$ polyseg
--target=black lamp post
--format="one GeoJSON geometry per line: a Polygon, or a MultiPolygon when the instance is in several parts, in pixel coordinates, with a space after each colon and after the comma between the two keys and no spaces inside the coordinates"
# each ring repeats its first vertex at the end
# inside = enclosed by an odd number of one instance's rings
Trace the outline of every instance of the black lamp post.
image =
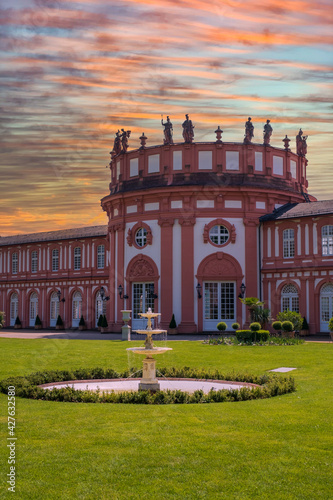
{"type": "Polygon", "coordinates": [[[120,299],[127,299],[129,298],[128,295],[123,295],[123,286],[120,284],[118,287],[118,291],[120,299]]]}
{"type": "Polygon", "coordinates": [[[100,294],[102,301],[106,301],[110,300],[110,297],[109,296],[105,296],[105,290],[103,286],[100,289],[100,294]]]}
{"type": "Polygon", "coordinates": [[[245,293],[246,287],[244,283],[242,283],[240,287],[241,293],[239,294],[239,298],[243,298],[245,297],[245,293]]]}
{"type": "Polygon", "coordinates": [[[61,300],[60,296],[61,298],[61,292],[60,290],[56,290],[58,291],[56,292],[58,297],[58,301],[61,302],[65,303],[63,302],[65,302],[65,300],[64,296],[61,300]]]}
{"type": "Polygon", "coordinates": [[[196,287],[197,295],[198,295],[198,299],[201,299],[202,297],[201,290],[202,292],[202,287],[199,282],[196,287]]]}

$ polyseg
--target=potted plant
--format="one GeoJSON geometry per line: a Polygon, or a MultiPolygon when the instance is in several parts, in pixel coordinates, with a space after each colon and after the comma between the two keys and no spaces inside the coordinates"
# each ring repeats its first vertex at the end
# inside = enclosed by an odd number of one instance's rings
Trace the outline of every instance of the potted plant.
{"type": "Polygon", "coordinates": [[[217,328],[220,332],[224,332],[227,328],[227,324],[224,322],[220,322],[217,324],[217,328]]]}
{"type": "Polygon", "coordinates": [[[304,316],[302,326],[300,331],[299,332],[300,336],[305,336],[309,335],[309,326],[305,317],[304,316]]]}
{"type": "Polygon", "coordinates": [[[282,335],[283,337],[287,337],[289,338],[294,337],[295,334],[294,327],[293,323],[290,321],[283,321],[282,324],[282,335]]]}
{"type": "Polygon", "coordinates": [[[83,317],[83,316],[82,314],[79,322],[79,330],[82,330],[80,331],[86,330],[86,325],[85,321],[83,317]]]}
{"type": "Polygon", "coordinates": [[[98,330],[101,331],[103,320],[103,316],[104,315],[100,314],[97,324],[98,330]]]}
{"type": "Polygon", "coordinates": [[[56,323],[56,330],[63,330],[64,328],[63,320],[62,319],[60,315],[58,315],[56,323]]]}
{"type": "Polygon", "coordinates": [[[274,329],[276,334],[280,336],[281,335],[282,327],[282,322],[280,321],[274,321],[272,324],[273,329],[274,329]]]}
{"type": "Polygon", "coordinates": [[[107,320],[106,315],[103,315],[102,320],[101,329],[101,333],[107,333],[108,331],[108,324],[107,320]]]}
{"type": "Polygon", "coordinates": [[[22,328],[22,324],[19,318],[19,316],[17,316],[15,321],[14,328],[15,329],[20,329],[22,328]]]}
{"type": "Polygon", "coordinates": [[[328,328],[330,332],[330,336],[332,341],[333,339],[333,317],[332,317],[329,322],[328,324],[328,328]]]}
{"type": "Polygon", "coordinates": [[[168,334],[173,335],[178,333],[177,330],[177,325],[176,323],[174,313],[172,316],[171,322],[170,320],[168,331],[168,334]]]}
{"type": "Polygon", "coordinates": [[[42,323],[40,318],[38,314],[37,315],[35,319],[35,324],[34,328],[37,330],[42,328],[42,323]]]}

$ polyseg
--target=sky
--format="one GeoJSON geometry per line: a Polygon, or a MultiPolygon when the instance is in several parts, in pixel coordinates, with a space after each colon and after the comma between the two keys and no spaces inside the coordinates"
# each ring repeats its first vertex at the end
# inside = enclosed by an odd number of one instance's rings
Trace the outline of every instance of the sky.
{"type": "Polygon", "coordinates": [[[181,127],[186,112],[195,124],[195,141],[215,141],[214,129],[221,125],[224,141],[243,142],[244,124],[250,115],[255,126],[253,142],[261,143],[263,124],[270,118],[273,129],[271,144],[280,148],[286,133],[291,140],[290,148],[295,152],[295,139],[300,127],[308,137],[308,170],[309,192],[321,200],[333,198],[333,141],[332,110],[333,98],[332,1],[264,0],[158,0],[16,0],[12,2],[0,0],[1,56],[0,86],[1,106],[0,122],[1,162],[0,236],[108,223],[99,200],[109,193],[110,172],[108,166],[115,132],[121,128],[132,131],[129,143],[130,149],[139,148],[142,131],[148,137],[147,146],[163,143],[162,117],[169,115],[173,125],[175,142],[182,142],[181,127]]]}

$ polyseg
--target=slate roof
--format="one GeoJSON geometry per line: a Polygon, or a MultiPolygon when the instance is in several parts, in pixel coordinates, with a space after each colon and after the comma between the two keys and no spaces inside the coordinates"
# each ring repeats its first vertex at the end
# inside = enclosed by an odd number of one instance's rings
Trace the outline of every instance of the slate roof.
{"type": "Polygon", "coordinates": [[[107,235],[107,225],[101,226],[94,226],[77,228],[53,231],[34,233],[3,237],[0,237],[0,246],[7,246],[17,244],[38,243],[36,242],[55,241],[62,240],[77,239],[87,237],[93,237],[102,236],[102,237],[107,235]]]}
{"type": "Polygon", "coordinates": [[[326,200],[324,201],[319,201],[308,203],[290,203],[286,204],[275,210],[272,213],[264,215],[260,217],[260,221],[277,220],[281,220],[285,219],[305,217],[310,216],[318,216],[322,215],[333,214],[333,200],[326,200]]]}

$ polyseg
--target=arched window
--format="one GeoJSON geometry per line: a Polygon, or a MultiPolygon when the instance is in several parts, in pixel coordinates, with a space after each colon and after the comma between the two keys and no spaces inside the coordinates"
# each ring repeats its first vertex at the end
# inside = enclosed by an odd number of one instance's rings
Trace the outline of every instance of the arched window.
{"type": "Polygon", "coordinates": [[[333,283],[327,283],[322,286],[320,293],[320,314],[321,318],[320,323],[320,328],[321,332],[328,332],[328,323],[331,317],[333,317],[333,283]]]}
{"type": "Polygon", "coordinates": [[[31,271],[32,273],[36,273],[38,268],[38,255],[37,250],[35,250],[31,252],[31,271]]]}
{"type": "Polygon", "coordinates": [[[76,247],[74,250],[74,270],[80,270],[81,268],[81,249],[80,247],[76,247]]]}
{"type": "Polygon", "coordinates": [[[295,285],[289,284],[283,287],[281,295],[281,307],[282,311],[291,310],[289,311],[299,312],[299,298],[297,289],[295,285]]]}
{"type": "Polygon", "coordinates": [[[101,297],[100,292],[98,292],[96,296],[95,313],[95,326],[97,329],[98,320],[101,314],[102,315],[106,314],[106,301],[103,301],[101,297]]]}
{"type": "Polygon", "coordinates": [[[59,270],[59,250],[57,249],[53,249],[52,252],[52,271],[54,272],[59,270]]]}
{"type": "Polygon", "coordinates": [[[30,296],[29,318],[29,326],[34,326],[35,324],[35,320],[38,313],[38,297],[37,293],[33,292],[30,296]]]}
{"type": "Polygon", "coordinates": [[[333,225],[322,226],[322,255],[325,256],[329,256],[333,255],[333,225]]]}
{"type": "Polygon", "coordinates": [[[140,228],[136,231],[135,236],[135,242],[139,247],[143,247],[146,245],[147,241],[147,230],[144,228],[140,228]]]}
{"type": "Polygon", "coordinates": [[[295,256],[295,246],[294,229],[287,229],[283,231],[283,257],[286,258],[291,258],[295,256]]]}
{"type": "Polygon", "coordinates": [[[97,268],[99,269],[103,269],[105,266],[105,246],[103,245],[98,245],[97,250],[97,268]]]}
{"type": "Polygon", "coordinates": [[[77,291],[78,292],[75,292],[73,296],[72,307],[72,327],[77,327],[79,326],[79,322],[82,314],[82,297],[81,293],[77,291]]]}
{"type": "Polygon", "coordinates": [[[18,270],[18,254],[19,253],[15,252],[13,253],[12,254],[12,274],[17,274],[18,270]]]}
{"type": "Polygon", "coordinates": [[[18,314],[18,294],[14,292],[15,293],[12,293],[10,301],[10,326],[14,326],[16,318],[17,318],[18,314]]]}
{"type": "Polygon", "coordinates": [[[229,233],[228,229],[224,226],[222,225],[215,225],[210,229],[209,234],[209,238],[211,242],[218,245],[222,245],[226,243],[228,241],[229,237],[229,233]]]}
{"type": "Polygon", "coordinates": [[[57,320],[59,314],[60,304],[57,292],[53,292],[50,299],[50,326],[55,328],[57,320]]]}

